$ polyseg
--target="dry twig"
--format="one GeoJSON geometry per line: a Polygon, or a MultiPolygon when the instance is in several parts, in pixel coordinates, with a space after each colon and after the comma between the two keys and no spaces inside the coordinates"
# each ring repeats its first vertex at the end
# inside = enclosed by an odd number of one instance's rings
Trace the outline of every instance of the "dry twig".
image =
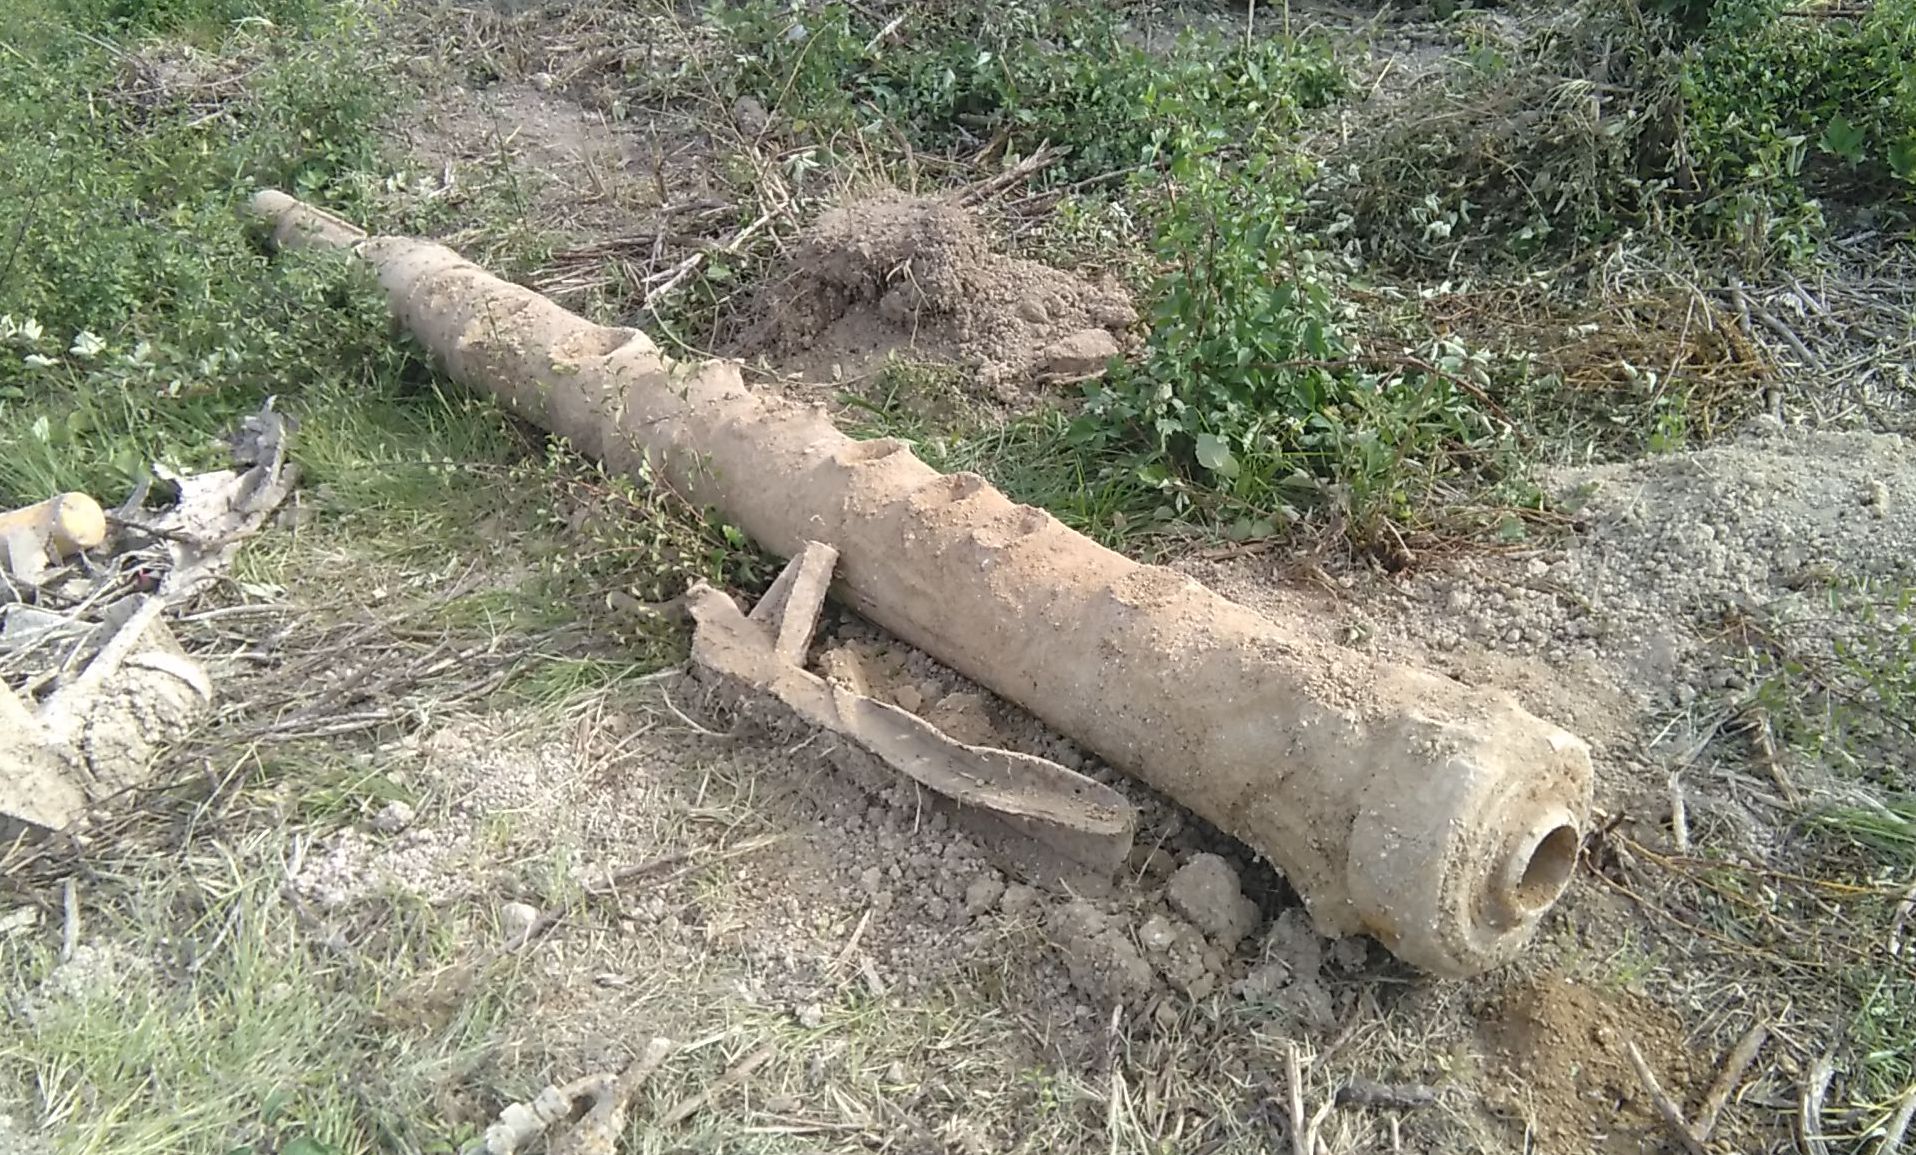
{"type": "Polygon", "coordinates": [[[1288,1088],[1288,1104],[1294,1155],[1313,1155],[1307,1128],[1303,1091],[1303,1080],[1299,1050],[1295,1042],[1287,1040],[1285,1065],[1288,1088]]]}
{"type": "Polygon", "coordinates": [[[1630,1062],[1666,1126],[1691,1155],[1708,1155],[1707,1148],[1692,1131],[1680,1108],[1663,1090],[1640,1050],[1634,1041],[1627,1041],[1630,1062]]]}
{"type": "Polygon", "coordinates": [[[1797,1123],[1799,1144],[1806,1155],[1828,1155],[1828,1143],[1822,1132],[1822,1116],[1825,1098],[1834,1074],[1834,1061],[1826,1052],[1814,1062],[1806,1076],[1801,1090],[1797,1123]]]}
{"type": "Polygon", "coordinates": [[[1916,1119],[1916,1084],[1910,1084],[1899,1097],[1897,1107],[1886,1125],[1883,1136],[1877,1146],[1875,1155],[1893,1155],[1901,1149],[1903,1140],[1913,1119],[1916,1119]]]}
{"type": "Polygon", "coordinates": [[[1730,1052],[1722,1068],[1705,1097],[1703,1105],[1690,1129],[1699,1143],[1707,1143],[1713,1133],[1722,1109],[1741,1081],[1743,1076],[1768,1037],[1768,1027],[1759,1023],[1749,1028],[1730,1052]]]}
{"type": "Polygon", "coordinates": [[[700,1093],[674,1106],[660,1120],[660,1127],[670,1128],[684,1121],[714,1101],[727,1090],[741,1082],[759,1067],[770,1060],[776,1052],[776,1045],[768,1042],[746,1056],[700,1093]]]}

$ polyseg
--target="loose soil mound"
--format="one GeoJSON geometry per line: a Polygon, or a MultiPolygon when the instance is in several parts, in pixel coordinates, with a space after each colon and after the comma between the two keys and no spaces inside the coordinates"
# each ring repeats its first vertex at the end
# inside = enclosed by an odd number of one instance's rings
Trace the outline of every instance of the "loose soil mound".
{"type": "Polygon", "coordinates": [[[1640,999],[1550,977],[1509,993],[1492,1008],[1482,1026],[1482,1037],[1495,1066],[1519,1091],[1504,1106],[1534,1123],[1534,1137],[1543,1151],[1633,1152],[1658,1149],[1660,1122],[1627,1053],[1634,1042],[1667,1093],[1681,1097],[1689,1077],[1687,1054],[1670,1015],[1640,999]]]}
{"type": "Polygon", "coordinates": [[[1055,268],[994,253],[971,215],[951,200],[887,192],[825,212],[797,245],[786,268],[763,292],[736,352],[773,358],[787,371],[818,382],[857,377],[876,368],[895,352],[915,359],[956,364],[975,371],[979,386],[1000,401],[1015,405],[1029,386],[1095,376],[1120,349],[1118,335],[1138,320],[1130,301],[1116,285],[1094,285],[1055,268]]]}

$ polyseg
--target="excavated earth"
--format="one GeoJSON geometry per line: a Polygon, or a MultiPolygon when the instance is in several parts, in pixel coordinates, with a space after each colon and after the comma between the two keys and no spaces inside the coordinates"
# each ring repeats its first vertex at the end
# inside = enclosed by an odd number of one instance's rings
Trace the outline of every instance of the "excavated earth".
{"type": "Polygon", "coordinates": [[[1124,290],[1113,279],[1093,284],[1053,267],[995,253],[971,213],[951,199],[891,191],[863,197],[825,211],[796,244],[788,260],[757,294],[751,320],[730,351],[748,358],[769,358],[788,379],[827,385],[868,376],[894,358],[962,367],[988,398],[1012,406],[1028,405],[1028,394],[1098,374],[1120,353],[1123,336],[1139,319],[1124,290]]]}

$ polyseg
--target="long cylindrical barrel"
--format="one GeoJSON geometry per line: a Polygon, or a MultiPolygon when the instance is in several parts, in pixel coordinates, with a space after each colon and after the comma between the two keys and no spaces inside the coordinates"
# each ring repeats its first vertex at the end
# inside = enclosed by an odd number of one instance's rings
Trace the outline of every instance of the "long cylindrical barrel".
{"type": "Polygon", "coordinates": [[[1590,804],[1591,764],[1587,744],[1499,695],[1304,638],[1172,571],[1136,563],[1069,529],[1041,510],[1015,504],[975,474],[938,474],[896,440],[851,440],[821,410],[748,388],[731,362],[673,363],[637,330],[597,326],[431,242],[363,234],[282,194],[266,192],[254,204],[283,244],[353,246],[375,269],[398,319],[455,378],[624,473],[655,471],[696,502],[720,509],[763,547],[789,557],[812,539],[839,549],[837,597],[886,629],[1036,715],[1243,841],[1283,870],[1324,933],[1369,932],[1405,960],[1441,975],[1468,975],[1507,959],[1524,944],[1570,879],[1590,804]]]}

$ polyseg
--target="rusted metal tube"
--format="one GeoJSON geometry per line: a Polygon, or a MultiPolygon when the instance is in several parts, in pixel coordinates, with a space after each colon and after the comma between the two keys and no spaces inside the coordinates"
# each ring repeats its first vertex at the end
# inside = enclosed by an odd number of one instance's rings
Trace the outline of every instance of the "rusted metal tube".
{"type": "Polygon", "coordinates": [[[1370,933],[1405,960],[1440,975],[1465,976],[1507,959],[1528,941],[1571,877],[1589,808],[1592,768],[1587,744],[1500,695],[1304,638],[1170,570],[1138,564],[1072,531],[1041,510],[1013,503],[976,474],[939,475],[898,440],[851,440],[821,410],[747,387],[731,362],[673,363],[638,331],[598,326],[429,242],[372,237],[279,193],[265,192],[253,204],[283,243],[352,247],[374,267],[400,323],[430,350],[450,376],[624,473],[655,470],[695,501],[720,509],[765,548],[788,557],[814,539],[840,551],[835,597],[896,635],[1036,715],[1243,841],[1284,872],[1325,934],[1370,933]]]}

